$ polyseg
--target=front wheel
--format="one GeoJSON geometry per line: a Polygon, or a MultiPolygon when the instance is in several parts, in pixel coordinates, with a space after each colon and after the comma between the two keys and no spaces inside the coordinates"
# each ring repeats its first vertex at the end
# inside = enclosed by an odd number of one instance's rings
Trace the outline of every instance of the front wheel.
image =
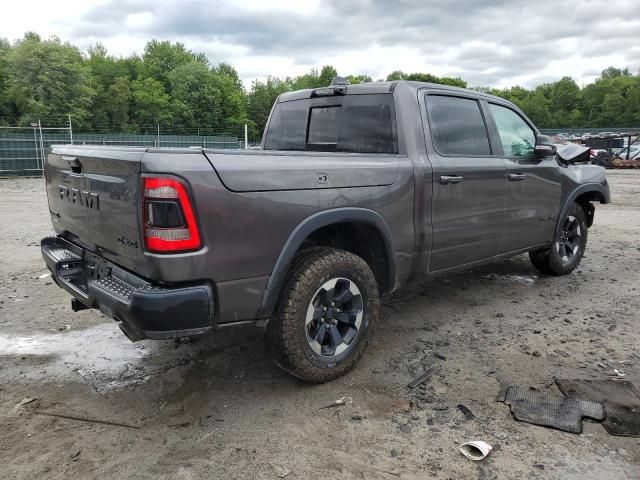
{"type": "Polygon", "coordinates": [[[530,259],[534,267],[543,273],[553,275],[566,275],[575,269],[580,263],[585,251],[587,243],[587,221],[584,208],[579,204],[574,202],[562,221],[549,249],[529,252],[530,259]]]}
{"type": "Polygon", "coordinates": [[[276,314],[269,323],[267,334],[268,343],[274,359],[280,368],[305,381],[319,383],[330,381],[344,374],[356,364],[363,352],[378,316],[379,306],[378,286],[372,270],[362,258],[349,252],[330,248],[319,247],[303,251],[296,259],[286,282],[276,314]]]}

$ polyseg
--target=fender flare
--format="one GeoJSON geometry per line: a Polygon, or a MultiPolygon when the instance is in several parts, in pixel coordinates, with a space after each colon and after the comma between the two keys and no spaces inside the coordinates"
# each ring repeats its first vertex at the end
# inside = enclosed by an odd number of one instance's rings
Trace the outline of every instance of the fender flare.
{"type": "Polygon", "coordinates": [[[600,194],[603,200],[599,203],[605,204],[611,202],[610,193],[607,187],[599,183],[589,183],[578,186],[570,193],[565,200],[556,224],[556,227],[554,233],[554,238],[561,227],[562,221],[566,215],[569,209],[577,197],[585,193],[594,192],[600,194]]]}
{"type": "Polygon", "coordinates": [[[385,246],[388,268],[388,282],[391,290],[395,289],[396,281],[396,269],[395,252],[392,235],[386,222],[380,214],[372,210],[362,208],[346,207],[320,211],[308,217],[298,224],[290,234],[281,251],[275,264],[264,293],[258,317],[263,318],[270,316],[275,308],[288,271],[297,252],[306,238],[315,231],[323,227],[335,224],[353,222],[359,222],[368,224],[376,228],[381,235],[385,246]]]}

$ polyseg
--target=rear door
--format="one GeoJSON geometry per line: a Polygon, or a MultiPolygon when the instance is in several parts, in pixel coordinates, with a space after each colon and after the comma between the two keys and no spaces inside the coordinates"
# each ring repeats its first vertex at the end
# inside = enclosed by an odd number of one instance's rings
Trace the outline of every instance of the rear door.
{"type": "Polygon", "coordinates": [[[432,229],[432,250],[429,271],[437,271],[470,263],[495,256],[498,252],[504,229],[505,175],[505,163],[490,143],[485,115],[478,99],[470,95],[428,93],[419,98],[424,104],[428,126],[426,134],[427,152],[433,168],[432,229]]]}
{"type": "Polygon", "coordinates": [[[139,231],[140,161],[146,149],[111,147],[107,149],[87,147],[75,148],[71,146],[55,147],[48,157],[45,168],[47,194],[53,225],[57,233],[124,266],[136,270],[143,258],[143,250],[139,231]]]}
{"type": "Polygon", "coordinates": [[[561,175],[554,157],[539,158],[534,155],[536,133],[534,129],[524,117],[514,109],[506,105],[487,103],[488,111],[499,140],[502,157],[505,164],[507,183],[505,210],[505,234],[499,253],[506,253],[540,245],[552,240],[561,198],[561,175]]]}

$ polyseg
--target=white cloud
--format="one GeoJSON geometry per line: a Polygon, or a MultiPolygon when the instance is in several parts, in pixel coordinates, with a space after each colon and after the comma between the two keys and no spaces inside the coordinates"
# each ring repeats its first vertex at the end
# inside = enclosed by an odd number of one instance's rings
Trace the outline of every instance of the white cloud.
{"type": "Polygon", "coordinates": [[[44,36],[55,35],[84,49],[100,41],[114,55],[140,53],[150,38],[183,42],[192,50],[206,53],[214,64],[224,60],[235,66],[245,83],[268,76],[294,76],[330,63],[342,74],[367,74],[375,79],[384,77],[393,70],[417,71],[462,77],[473,86],[483,85],[502,87],[518,84],[529,86],[570,75],[580,83],[590,82],[598,72],[609,66],[628,67],[635,72],[640,66],[640,18],[637,14],[637,6],[627,0],[594,0],[578,5],[570,1],[538,0],[534,9],[528,0],[405,0],[394,3],[387,0],[269,0],[246,0],[242,2],[195,0],[111,0],[75,2],[67,0],[4,3],[0,24],[0,35],[10,39],[20,38],[26,31],[34,31],[44,36]]]}

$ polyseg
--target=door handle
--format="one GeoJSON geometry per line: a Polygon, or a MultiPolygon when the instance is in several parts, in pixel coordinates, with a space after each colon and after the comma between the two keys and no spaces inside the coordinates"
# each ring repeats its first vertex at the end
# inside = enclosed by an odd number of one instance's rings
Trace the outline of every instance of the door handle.
{"type": "Polygon", "coordinates": [[[463,181],[463,177],[461,176],[442,175],[439,180],[441,185],[442,184],[451,184],[460,183],[463,181]]]}
{"type": "Polygon", "coordinates": [[[522,181],[526,179],[526,174],[517,174],[511,173],[513,174],[509,174],[508,177],[510,181],[522,181]]]}

